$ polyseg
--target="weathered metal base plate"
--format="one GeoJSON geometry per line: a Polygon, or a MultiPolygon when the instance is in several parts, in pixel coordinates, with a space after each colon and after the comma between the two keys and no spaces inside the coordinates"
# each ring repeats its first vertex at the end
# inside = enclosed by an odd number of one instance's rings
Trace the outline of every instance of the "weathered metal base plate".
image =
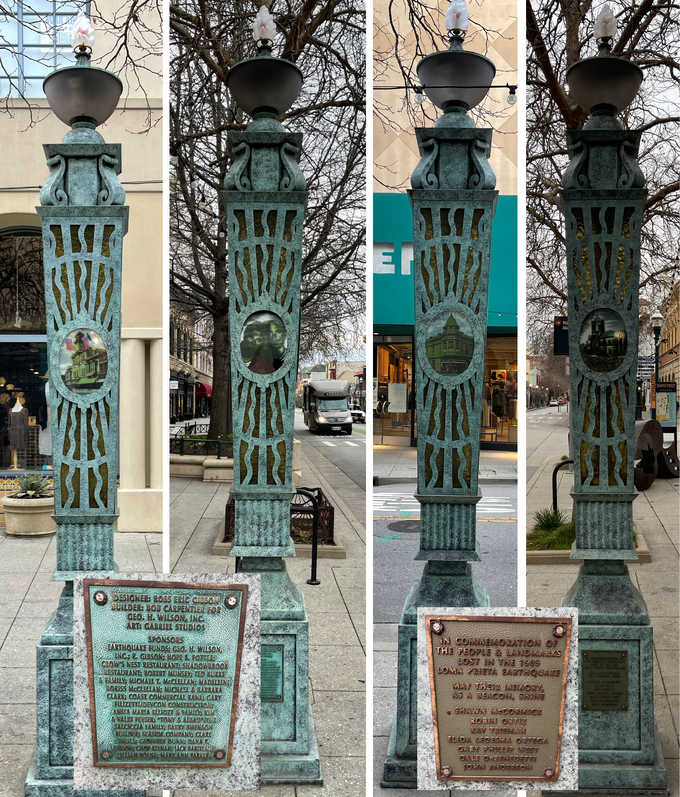
{"type": "MultiPolygon", "coordinates": [[[[575,611],[542,609],[508,610],[462,609],[455,613],[439,610],[419,609],[419,686],[425,679],[428,687],[422,701],[419,688],[418,717],[418,788],[430,788],[430,779],[439,788],[449,788],[453,782],[460,788],[476,788],[476,784],[517,784],[535,783],[539,785],[565,783],[562,737],[569,679],[576,683],[576,657],[574,649],[575,611]]],[[[572,748],[568,766],[574,786],[576,757],[572,748]]],[[[570,718],[576,720],[576,706],[570,706],[570,718]]],[[[573,735],[574,725],[570,723],[569,734],[573,735]]]]}

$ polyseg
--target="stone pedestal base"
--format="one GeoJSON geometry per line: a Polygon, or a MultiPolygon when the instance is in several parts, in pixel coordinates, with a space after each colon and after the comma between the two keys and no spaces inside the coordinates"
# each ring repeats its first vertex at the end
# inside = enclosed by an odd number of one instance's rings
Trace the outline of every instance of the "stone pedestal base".
{"type": "Polygon", "coordinates": [[[383,786],[397,788],[416,788],[417,780],[416,764],[417,750],[417,613],[419,607],[488,607],[490,602],[485,590],[474,580],[469,562],[463,561],[427,561],[420,583],[412,589],[407,599],[400,621],[398,639],[397,703],[383,776],[383,786]]]}
{"type": "Polygon", "coordinates": [[[26,780],[24,797],[146,797],[146,791],[130,790],[121,791],[99,790],[74,790],[73,779],[37,779],[35,771],[35,756],[31,763],[26,780]]]}
{"type": "Polygon", "coordinates": [[[660,797],[667,797],[671,794],[667,786],[666,770],[658,730],[655,725],[653,738],[654,758],[653,763],[645,765],[631,764],[579,763],[579,790],[572,792],[541,792],[547,797],[576,797],[576,795],[654,795],[660,797]]]}
{"type": "Polygon", "coordinates": [[[402,788],[417,789],[417,761],[416,757],[397,756],[396,751],[397,721],[396,711],[389,739],[387,756],[385,762],[381,784],[382,788],[402,788]]]}
{"type": "Polygon", "coordinates": [[[307,728],[308,736],[307,746],[309,751],[304,754],[268,754],[263,752],[261,758],[261,779],[263,785],[282,784],[287,783],[323,785],[323,781],[318,747],[311,705],[308,704],[307,728]]]}

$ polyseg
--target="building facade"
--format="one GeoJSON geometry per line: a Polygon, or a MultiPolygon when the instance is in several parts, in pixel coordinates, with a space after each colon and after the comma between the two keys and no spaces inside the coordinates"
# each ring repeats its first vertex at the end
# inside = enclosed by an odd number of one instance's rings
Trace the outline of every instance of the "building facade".
{"type": "MultiPolygon", "coordinates": [[[[23,20],[35,26],[40,21],[42,33],[37,37],[26,36],[18,20],[10,32],[2,31],[14,47],[13,54],[3,51],[2,60],[14,80],[0,79],[0,140],[2,144],[2,175],[0,193],[0,270],[4,284],[10,286],[0,300],[0,487],[9,492],[14,485],[8,467],[5,409],[22,393],[32,423],[26,450],[18,461],[24,470],[40,470],[51,467],[51,441],[47,442],[47,410],[45,384],[48,379],[41,222],[37,212],[40,188],[49,174],[42,144],[60,142],[68,130],[50,111],[42,90],[42,79],[56,67],[75,62],[70,45],[70,31],[78,9],[89,11],[88,5],[74,4],[72,9],[55,3],[22,5],[23,20]],[[30,13],[34,10],[41,13],[34,20],[30,13]]],[[[129,232],[124,239],[123,254],[120,419],[119,531],[162,531],[163,383],[162,139],[161,58],[148,60],[140,72],[142,84],[123,91],[118,109],[100,131],[107,142],[122,144],[121,180],[130,210],[129,232]]],[[[104,66],[103,57],[117,43],[113,33],[96,31],[92,66],[104,66]]],[[[105,18],[113,16],[118,4],[105,0],[97,10],[105,18]]],[[[89,378],[96,362],[83,348],[89,378]]],[[[144,53],[132,53],[141,63],[144,53]]],[[[104,367],[99,356],[96,367],[104,367]]],[[[116,63],[108,67],[116,73],[116,63]]]]}

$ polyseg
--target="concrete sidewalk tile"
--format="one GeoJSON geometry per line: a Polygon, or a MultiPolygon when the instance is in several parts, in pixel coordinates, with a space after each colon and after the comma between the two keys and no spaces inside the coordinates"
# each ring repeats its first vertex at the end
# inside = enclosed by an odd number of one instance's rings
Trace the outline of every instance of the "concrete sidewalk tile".
{"type": "Polygon", "coordinates": [[[373,736],[389,736],[393,720],[396,703],[397,693],[396,682],[393,686],[387,687],[373,687],[373,736]]]}
{"type": "Polygon", "coordinates": [[[0,744],[0,797],[17,797],[24,794],[24,784],[33,753],[33,744],[0,744]]]}
{"type": "Polygon", "coordinates": [[[651,571],[643,572],[635,574],[638,584],[646,603],[650,615],[661,617],[679,617],[678,594],[677,582],[672,578],[663,578],[651,571]]]}
{"type": "Polygon", "coordinates": [[[309,653],[309,660],[310,676],[314,685],[315,694],[318,698],[320,692],[327,691],[334,691],[363,692],[366,688],[366,656],[360,647],[347,646],[334,648],[330,646],[321,646],[311,645],[309,653]]]}
{"type": "Polygon", "coordinates": [[[314,714],[315,725],[320,754],[324,757],[344,757],[348,756],[365,757],[366,753],[365,737],[366,727],[366,698],[363,692],[317,692],[315,693],[314,714]]]}
{"type": "Polygon", "coordinates": [[[365,612],[366,606],[366,592],[365,588],[355,589],[351,589],[343,588],[342,593],[342,597],[350,612],[355,611],[365,612]]]}
{"type": "Polygon", "coordinates": [[[360,642],[350,616],[341,614],[337,612],[308,612],[310,639],[318,646],[343,646],[348,645],[359,646],[360,642]]]}
{"type": "Polygon", "coordinates": [[[390,653],[379,656],[374,655],[373,662],[373,683],[374,687],[393,687],[397,682],[397,656],[390,653]]]}
{"type": "Polygon", "coordinates": [[[652,616],[651,620],[654,631],[654,646],[656,650],[673,650],[677,651],[680,647],[680,643],[679,624],[677,619],[665,617],[656,617],[652,616]]]}
{"type": "Polygon", "coordinates": [[[340,564],[336,564],[332,565],[332,573],[341,591],[346,588],[353,589],[366,589],[366,569],[361,563],[349,562],[346,560],[340,564]]]}
{"type": "Polygon", "coordinates": [[[43,600],[24,600],[16,615],[17,619],[33,618],[35,621],[40,623],[41,628],[44,626],[48,618],[57,607],[57,601],[53,598],[47,598],[43,600]]]}
{"type": "Polygon", "coordinates": [[[677,649],[675,650],[656,650],[656,658],[660,668],[664,683],[666,693],[669,695],[680,695],[679,660],[679,653],[677,649]]]}
{"type": "Polygon", "coordinates": [[[373,626],[373,647],[374,651],[379,652],[391,651],[396,652],[398,648],[398,623],[375,623],[373,626]]]}
{"type": "MultiPolygon", "coordinates": [[[[388,741],[388,737],[374,737],[373,776],[373,782],[374,786],[373,793],[374,797],[419,797],[449,797],[453,794],[457,797],[471,797],[474,795],[486,794],[488,792],[465,792],[456,790],[448,792],[444,790],[438,791],[417,791],[409,789],[383,789],[380,785],[382,777],[384,764],[387,753],[388,741]]],[[[489,790],[488,795],[492,796],[496,793],[489,790]]]]}
{"type": "MultiPolygon", "coordinates": [[[[34,704],[0,704],[0,740],[11,740],[13,744],[22,745],[33,745],[35,740],[36,726],[36,708],[34,704]]],[[[0,775],[0,781],[4,780],[0,775]]]]}
{"type": "MultiPolygon", "coordinates": [[[[347,614],[348,610],[339,591],[337,589],[334,593],[329,593],[325,594],[315,591],[305,591],[305,601],[308,612],[313,612],[317,613],[330,612],[335,613],[339,612],[347,614]]],[[[314,588],[315,590],[321,588],[314,588]]]]}
{"type": "Polygon", "coordinates": [[[355,631],[364,650],[366,650],[367,640],[366,634],[367,632],[367,615],[363,613],[358,614],[352,611],[351,616],[355,631]]]}
{"type": "Polygon", "coordinates": [[[680,755],[680,743],[668,699],[665,696],[657,695],[654,702],[655,710],[655,717],[662,743],[664,758],[677,759],[680,755]]]}
{"type": "MultiPolygon", "coordinates": [[[[35,668],[25,667],[0,667],[0,704],[12,704],[35,703],[36,697],[35,668]]],[[[35,655],[35,647],[32,654],[35,655]]]]}
{"type": "Polygon", "coordinates": [[[16,619],[0,648],[0,667],[28,667],[35,668],[35,649],[43,630],[40,624],[29,618],[16,619]]]}

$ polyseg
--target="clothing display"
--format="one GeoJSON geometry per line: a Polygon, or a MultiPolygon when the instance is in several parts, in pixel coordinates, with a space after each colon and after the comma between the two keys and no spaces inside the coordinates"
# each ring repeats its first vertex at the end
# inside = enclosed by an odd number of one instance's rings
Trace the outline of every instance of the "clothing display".
{"type": "Polygon", "coordinates": [[[49,382],[45,382],[44,393],[45,422],[43,426],[42,418],[40,424],[41,428],[39,432],[39,454],[46,456],[52,456],[52,436],[50,414],[51,414],[50,405],[50,391],[49,382]]]}
{"type": "Polygon", "coordinates": [[[23,450],[26,448],[29,419],[29,415],[27,409],[18,403],[9,413],[8,419],[9,423],[9,446],[11,450],[23,450]]]}

